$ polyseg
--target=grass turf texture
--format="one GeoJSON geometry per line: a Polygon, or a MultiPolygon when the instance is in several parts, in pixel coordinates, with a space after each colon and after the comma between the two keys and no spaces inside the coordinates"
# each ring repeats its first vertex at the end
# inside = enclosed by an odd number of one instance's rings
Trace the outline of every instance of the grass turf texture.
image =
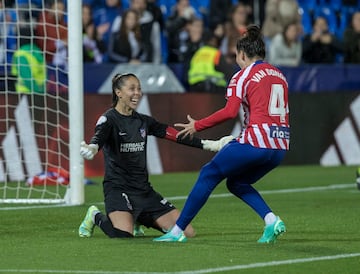
{"type": "MultiPolygon", "coordinates": [[[[301,260],[343,254],[358,254],[360,250],[360,194],[355,185],[355,167],[324,168],[316,166],[279,167],[255,185],[257,189],[264,192],[264,197],[274,211],[284,220],[288,231],[274,244],[267,245],[255,243],[262,233],[263,222],[258,216],[238,199],[231,196],[210,198],[193,222],[198,236],[185,243],[154,243],[151,238],[159,236],[160,232],[150,229],[145,229],[146,237],[131,239],[109,239],[96,227],[93,239],[78,238],[77,229],[89,205],[96,203],[103,210],[101,178],[96,178],[97,184],[86,186],[86,205],[71,207],[48,207],[28,206],[32,209],[10,209],[17,206],[0,205],[0,273],[89,273],[168,272],[185,271],[192,273],[197,270],[205,269],[212,270],[205,273],[214,273],[216,268],[220,268],[219,273],[325,273],[360,273],[360,256],[316,261],[305,261],[301,260]],[[336,184],[345,185],[353,182],[353,187],[284,193],[267,193],[268,190],[295,189],[336,184]],[[276,262],[290,260],[280,265],[271,265],[271,262],[276,262]],[[267,263],[263,267],[257,263],[267,263]],[[295,263],[297,259],[301,259],[300,263],[295,263]],[[247,267],[251,264],[257,264],[252,267],[247,267]]],[[[172,201],[178,208],[182,208],[184,201],[180,196],[187,195],[197,177],[197,173],[175,173],[170,174],[151,176],[152,185],[166,197],[176,197],[172,201]]],[[[214,194],[228,193],[223,182],[216,189],[214,194]]]]}

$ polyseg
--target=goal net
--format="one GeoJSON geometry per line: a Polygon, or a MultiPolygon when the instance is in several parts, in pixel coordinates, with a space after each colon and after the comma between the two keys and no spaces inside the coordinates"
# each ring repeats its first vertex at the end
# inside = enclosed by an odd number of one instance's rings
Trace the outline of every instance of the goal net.
{"type": "Polygon", "coordinates": [[[81,1],[45,0],[20,0],[14,1],[0,0],[0,203],[58,203],[79,204],[83,203],[83,177],[82,160],[79,155],[79,147],[83,132],[82,78],[81,1]]]}

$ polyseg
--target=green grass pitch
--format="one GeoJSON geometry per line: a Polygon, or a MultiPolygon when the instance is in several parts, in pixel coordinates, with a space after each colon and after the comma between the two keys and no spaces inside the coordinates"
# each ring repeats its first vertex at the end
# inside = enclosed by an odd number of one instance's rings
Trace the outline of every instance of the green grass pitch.
{"type": "MultiPolygon", "coordinates": [[[[256,242],[261,235],[263,227],[263,221],[241,201],[230,195],[218,195],[228,193],[224,183],[220,184],[193,222],[198,235],[186,243],[154,243],[151,238],[159,236],[160,232],[150,229],[145,229],[146,237],[131,239],[108,239],[97,227],[92,238],[86,239],[77,237],[77,229],[89,205],[94,204],[103,210],[101,178],[95,178],[98,184],[85,186],[86,204],[82,206],[18,206],[0,205],[0,273],[103,273],[107,274],[124,273],[281,273],[360,273],[360,193],[355,184],[355,167],[346,167],[326,168],[315,166],[284,166],[273,171],[255,185],[272,208],[286,223],[287,231],[275,244],[263,245],[256,242]]],[[[151,176],[151,182],[156,189],[181,209],[188,193],[197,177],[197,172],[192,173],[179,173],[151,176]]]]}

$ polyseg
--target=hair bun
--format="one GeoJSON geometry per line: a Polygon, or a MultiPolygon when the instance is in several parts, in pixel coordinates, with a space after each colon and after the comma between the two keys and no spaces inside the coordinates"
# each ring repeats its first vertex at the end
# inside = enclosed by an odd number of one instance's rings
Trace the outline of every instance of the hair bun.
{"type": "Polygon", "coordinates": [[[260,27],[256,25],[249,25],[247,28],[247,33],[246,35],[252,40],[256,40],[263,37],[262,36],[262,35],[260,27]]]}

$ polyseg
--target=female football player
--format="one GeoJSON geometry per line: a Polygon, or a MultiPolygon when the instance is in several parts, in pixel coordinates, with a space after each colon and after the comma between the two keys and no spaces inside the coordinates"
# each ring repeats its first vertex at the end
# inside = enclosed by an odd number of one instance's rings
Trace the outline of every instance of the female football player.
{"type": "MultiPolygon", "coordinates": [[[[112,107],[99,118],[96,125],[95,132],[89,144],[82,142],[80,153],[85,159],[92,160],[99,149],[103,150],[105,166],[105,173],[103,181],[103,188],[106,214],[102,214],[96,206],[90,206],[78,232],[80,237],[91,237],[95,226],[99,226],[105,234],[112,238],[133,237],[134,234],[142,234],[137,225],[134,229],[134,224],[140,224],[163,231],[167,231],[175,225],[179,212],[174,206],[153,189],[149,181],[146,160],[147,135],[151,135],[194,147],[210,150],[219,150],[216,147],[229,140],[229,136],[218,141],[204,140],[189,137],[181,138],[177,137],[178,131],[174,128],[159,122],[149,116],[138,113],[135,110],[142,96],[140,81],[134,74],[116,74],[112,80],[112,107]]],[[[191,225],[187,225],[183,232],[189,237],[194,236],[195,232],[191,225]]]]}
{"type": "Polygon", "coordinates": [[[289,148],[289,140],[290,136],[288,110],[288,84],[283,74],[275,67],[263,61],[265,57],[265,45],[261,36],[261,32],[259,27],[253,25],[247,27],[245,34],[238,40],[236,60],[241,68],[240,72],[235,73],[230,82],[226,92],[227,102],[224,108],[200,120],[195,120],[188,116],[189,122],[184,124],[180,123],[174,125],[184,128],[178,133],[188,137],[198,131],[212,127],[229,119],[236,117],[242,104],[245,115],[245,126],[239,136],[227,144],[216,154],[212,160],[201,169],[198,179],[189,195],[182,211],[173,229],[161,237],[153,239],[154,241],[175,242],[183,242],[187,239],[183,232],[205,203],[213,190],[223,179],[227,179],[226,183],[228,190],[252,208],[265,222],[264,233],[257,242],[264,243],[275,242],[278,236],[285,231],[285,224],[279,217],[275,215],[259,193],[252,185],[262,177],[280,164],[289,148]]]}

